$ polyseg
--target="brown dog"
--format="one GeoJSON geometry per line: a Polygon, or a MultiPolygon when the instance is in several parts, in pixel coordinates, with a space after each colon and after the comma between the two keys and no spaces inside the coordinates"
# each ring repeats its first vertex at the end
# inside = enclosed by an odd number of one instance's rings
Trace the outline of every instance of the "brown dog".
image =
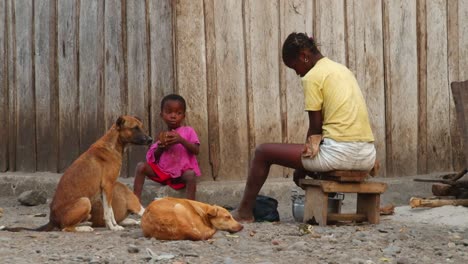
{"type": "MultiPolygon", "coordinates": [[[[122,183],[117,181],[114,186],[113,193],[112,206],[116,222],[121,225],[136,225],[140,223],[136,221],[130,221],[133,219],[126,219],[130,213],[137,214],[142,217],[144,210],[137,197],[126,185],[122,183]]],[[[99,200],[92,204],[91,218],[89,220],[92,224],[93,227],[105,227],[104,214],[102,202],[99,200]]]]}
{"type": "Polygon", "coordinates": [[[237,232],[243,229],[243,226],[235,220],[227,210],[221,207],[186,199],[165,197],[154,201],[146,208],[141,220],[141,226],[145,237],[152,237],[162,240],[205,240],[210,238],[219,230],[233,232],[237,232]]]}
{"type": "MultiPolygon", "coordinates": [[[[98,140],[85,152],[69,166],[60,179],[54,196],[50,206],[50,211],[49,222],[45,225],[33,230],[38,231],[48,231],[58,228],[64,231],[92,231],[93,229],[88,226],[76,226],[79,224],[92,218],[92,205],[102,201],[103,217],[106,226],[112,230],[121,230],[124,228],[117,224],[113,210],[111,206],[113,203],[113,190],[120,172],[122,161],[122,157],[126,144],[146,145],[152,143],[152,138],[145,134],[142,129],[143,125],[141,121],[137,118],[132,116],[121,116],[105,135],[98,140]]],[[[25,228],[7,228],[4,230],[14,231],[18,231],[25,228]]]]}

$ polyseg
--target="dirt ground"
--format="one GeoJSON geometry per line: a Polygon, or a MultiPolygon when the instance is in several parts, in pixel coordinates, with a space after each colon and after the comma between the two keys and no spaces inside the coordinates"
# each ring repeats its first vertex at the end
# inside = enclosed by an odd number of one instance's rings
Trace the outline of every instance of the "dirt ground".
{"type": "MultiPolygon", "coordinates": [[[[160,241],[144,238],[138,226],[128,227],[123,231],[113,232],[102,228],[90,233],[39,232],[24,231],[17,233],[0,231],[0,263],[223,263],[227,264],[238,263],[413,263],[468,263],[468,230],[466,225],[453,225],[435,224],[430,221],[406,221],[403,217],[385,216],[379,225],[357,224],[346,224],[323,227],[305,225],[289,221],[276,223],[260,223],[246,224],[243,231],[232,235],[225,232],[219,232],[209,241],[160,241]]],[[[48,221],[48,205],[29,207],[20,205],[14,197],[0,197],[0,205],[4,210],[4,214],[0,221],[0,225],[34,227],[44,224],[48,221]]]]}

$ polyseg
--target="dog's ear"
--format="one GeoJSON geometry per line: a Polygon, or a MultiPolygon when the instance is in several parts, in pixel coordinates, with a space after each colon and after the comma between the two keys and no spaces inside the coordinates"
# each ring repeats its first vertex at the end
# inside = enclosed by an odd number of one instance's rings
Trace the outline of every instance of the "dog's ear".
{"type": "Polygon", "coordinates": [[[125,122],[125,118],[124,120],[123,116],[121,116],[117,119],[116,123],[117,127],[121,128],[124,124],[125,122]]]}
{"type": "Polygon", "coordinates": [[[216,206],[210,206],[206,213],[207,213],[208,216],[213,217],[217,216],[218,210],[216,206]]]}

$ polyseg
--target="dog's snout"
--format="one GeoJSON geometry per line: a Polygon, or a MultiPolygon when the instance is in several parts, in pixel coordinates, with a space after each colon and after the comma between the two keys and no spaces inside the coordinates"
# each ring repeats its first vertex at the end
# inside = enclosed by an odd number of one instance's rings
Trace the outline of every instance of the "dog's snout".
{"type": "Polygon", "coordinates": [[[149,136],[147,138],[147,143],[148,145],[152,143],[153,142],[153,138],[149,136]]]}

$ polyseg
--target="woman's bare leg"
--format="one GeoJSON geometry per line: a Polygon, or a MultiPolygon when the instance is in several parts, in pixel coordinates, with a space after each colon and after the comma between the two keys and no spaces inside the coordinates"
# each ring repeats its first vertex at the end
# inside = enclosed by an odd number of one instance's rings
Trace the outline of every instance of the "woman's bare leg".
{"type": "Polygon", "coordinates": [[[269,143],[267,144],[262,144],[256,148],[255,155],[251,163],[243,196],[239,207],[231,213],[236,220],[243,222],[250,222],[254,221],[253,212],[252,212],[255,202],[255,200],[260,190],[267,178],[269,172],[270,166],[274,164],[286,167],[300,170],[304,170],[301,159],[301,155],[303,148],[303,144],[281,144],[269,143]]]}

